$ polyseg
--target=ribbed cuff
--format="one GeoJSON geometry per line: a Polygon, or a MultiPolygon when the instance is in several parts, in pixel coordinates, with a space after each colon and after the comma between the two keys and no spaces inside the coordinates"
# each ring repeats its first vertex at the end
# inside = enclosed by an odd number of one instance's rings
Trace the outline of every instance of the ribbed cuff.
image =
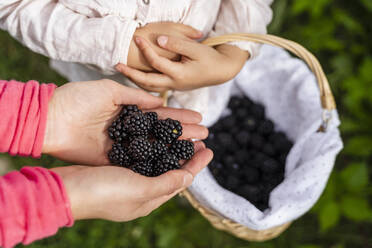
{"type": "Polygon", "coordinates": [[[48,109],[48,103],[56,87],[54,84],[45,84],[39,85],[39,83],[35,81],[31,81],[24,83],[13,81],[8,82],[4,81],[0,81],[0,112],[3,116],[0,120],[0,152],[7,152],[12,155],[40,157],[44,139],[48,109]]]}

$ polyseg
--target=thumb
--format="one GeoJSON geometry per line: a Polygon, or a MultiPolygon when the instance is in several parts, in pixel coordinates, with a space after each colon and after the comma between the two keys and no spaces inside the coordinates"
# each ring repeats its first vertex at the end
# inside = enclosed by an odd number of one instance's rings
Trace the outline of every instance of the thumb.
{"type": "Polygon", "coordinates": [[[178,191],[183,188],[190,186],[193,180],[193,175],[189,172],[186,170],[178,169],[180,170],[174,170],[168,171],[168,172],[157,177],[151,178],[151,182],[150,182],[153,188],[153,196],[152,194],[153,199],[156,198],[163,196],[170,195],[177,191],[178,191]]]}
{"type": "Polygon", "coordinates": [[[118,105],[127,105],[134,104],[138,105],[139,108],[144,109],[156,108],[162,106],[163,102],[164,101],[160,98],[152,95],[143,90],[127,87],[123,85],[116,83],[115,95],[114,103],[118,105]]]}

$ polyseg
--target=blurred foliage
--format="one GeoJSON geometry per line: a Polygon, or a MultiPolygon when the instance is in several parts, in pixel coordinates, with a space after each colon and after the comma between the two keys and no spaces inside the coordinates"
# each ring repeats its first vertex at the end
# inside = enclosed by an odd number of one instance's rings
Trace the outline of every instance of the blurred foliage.
{"type": "MultiPolygon", "coordinates": [[[[147,217],[126,223],[115,223],[94,220],[77,222],[73,228],[60,230],[56,236],[34,243],[29,247],[141,247],[178,248],[221,247],[228,248],[285,247],[312,248],[331,247],[335,248],[352,247],[372,247],[372,215],[371,202],[372,188],[369,183],[371,174],[372,154],[372,46],[371,40],[372,26],[371,18],[372,10],[372,0],[349,1],[345,0],[275,0],[273,7],[275,15],[269,29],[271,33],[299,42],[315,54],[322,64],[330,82],[335,95],[342,124],[341,129],[345,144],[345,148],[338,158],[333,172],[326,189],[319,201],[310,212],[298,220],[282,235],[273,241],[258,243],[240,240],[226,233],[217,231],[182,199],[178,198],[169,202],[147,217]]],[[[48,59],[31,52],[12,39],[4,32],[0,32],[0,53],[3,58],[0,62],[0,79],[14,79],[26,81],[30,79],[61,84],[67,81],[48,68],[48,59]]],[[[40,161],[27,158],[11,158],[6,155],[1,155],[8,157],[18,169],[21,165],[46,165],[50,166],[63,165],[63,163],[45,155],[40,161]]]]}

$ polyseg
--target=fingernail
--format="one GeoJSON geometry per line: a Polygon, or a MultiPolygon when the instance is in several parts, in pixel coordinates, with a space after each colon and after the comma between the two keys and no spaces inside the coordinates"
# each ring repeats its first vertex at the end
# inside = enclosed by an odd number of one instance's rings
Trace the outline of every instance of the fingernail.
{"type": "Polygon", "coordinates": [[[183,179],[183,186],[186,187],[190,186],[193,180],[193,177],[191,173],[189,173],[185,175],[183,179]]]}
{"type": "Polygon", "coordinates": [[[168,40],[168,37],[166,36],[159,36],[157,40],[158,40],[158,44],[161,46],[165,46],[168,40]]]}
{"type": "Polygon", "coordinates": [[[137,44],[141,44],[141,39],[139,37],[135,37],[135,41],[137,44]]]}

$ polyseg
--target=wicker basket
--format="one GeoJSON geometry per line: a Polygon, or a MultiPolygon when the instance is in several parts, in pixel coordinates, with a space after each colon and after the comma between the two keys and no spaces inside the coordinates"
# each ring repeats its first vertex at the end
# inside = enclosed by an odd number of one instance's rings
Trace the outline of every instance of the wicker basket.
{"type": "MultiPolygon", "coordinates": [[[[319,129],[320,132],[324,132],[326,129],[331,117],[330,112],[336,108],[335,101],[328,82],[319,62],[313,54],[312,54],[303,47],[295,42],[271,35],[248,34],[242,33],[238,33],[209,38],[201,43],[205,44],[209,46],[214,46],[234,41],[249,41],[267,44],[284,48],[291,52],[300,58],[304,60],[315,75],[318,83],[320,93],[321,103],[324,111],[322,117],[323,122],[319,129]]],[[[179,195],[186,197],[191,204],[196,209],[217,229],[226,231],[240,238],[251,241],[263,241],[272,239],[278,236],[289,227],[291,223],[288,223],[265,230],[256,231],[249,228],[224,217],[214,211],[203,206],[194,198],[190,191],[186,190],[179,195]]],[[[166,92],[162,94],[166,106],[168,95],[166,92]]]]}

